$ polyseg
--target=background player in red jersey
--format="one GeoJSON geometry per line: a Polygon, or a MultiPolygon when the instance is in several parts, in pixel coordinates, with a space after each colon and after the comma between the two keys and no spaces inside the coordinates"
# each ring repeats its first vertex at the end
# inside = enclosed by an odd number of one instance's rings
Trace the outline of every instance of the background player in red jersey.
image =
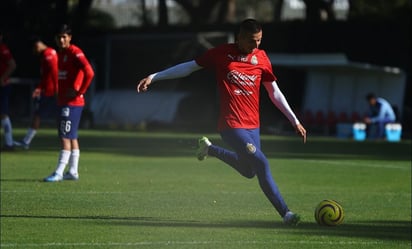
{"type": "Polygon", "coordinates": [[[71,28],[67,25],[63,25],[59,30],[56,36],[56,41],[59,49],[58,54],[58,67],[59,71],[58,82],[58,103],[60,111],[59,118],[59,135],[61,139],[62,149],[60,152],[56,169],[52,174],[43,180],[47,182],[54,182],[64,180],[79,180],[78,167],[80,153],[80,149],[78,141],[78,129],[85,101],[84,96],[94,76],[94,71],[91,65],[81,49],[71,43],[72,37],[72,33],[71,28]],[[67,164],[69,164],[69,170],[63,175],[64,170],[67,164]]]}
{"type": "Polygon", "coordinates": [[[266,54],[263,50],[258,49],[262,39],[262,27],[255,19],[247,19],[241,23],[236,43],[230,44],[224,44],[209,50],[194,60],[176,65],[157,73],[152,74],[140,81],[137,86],[137,92],[147,91],[149,85],[154,81],[184,77],[195,71],[204,68],[210,69],[216,73],[217,84],[220,98],[220,112],[218,124],[218,129],[224,142],[232,147],[234,151],[213,145],[206,136],[199,139],[199,145],[197,156],[199,160],[204,160],[208,155],[216,157],[229,165],[245,177],[252,178],[257,175],[261,189],[283,219],[285,224],[296,225],[300,219],[298,215],[290,211],[283,198],[271,174],[269,162],[261,150],[260,142],[259,95],[261,83],[265,87],[273,103],[288,119],[295,128],[297,133],[303,138],[303,142],[306,142],[306,130],[299,122],[276,83],[276,78],[273,73],[271,64],[266,54]]]}
{"type": "Polygon", "coordinates": [[[1,112],[0,114],[1,118],[1,125],[4,131],[4,144],[1,150],[6,151],[13,150],[14,146],[13,145],[12,126],[11,121],[9,117],[9,97],[11,93],[11,89],[12,87],[9,81],[9,76],[15,71],[16,67],[16,63],[9,49],[5,43],[3,43],[3,32],[4,31],[0,30],[0,80],[1,92],[0,90],[1,112]]]}
{"type": "Polygon", "coordinates": [[[34,53],[40,56],[40,69],[41,77],[40,82],[32,93],[32,97],[34,100],[34,112],[31,125],[23,139],[14,143],[16,146],[20,146],[26,149],[28,149],[32,140],[40,126],[41,118],[51,117],[55,119],[57,114],[57,103],[56,98],[58,87],[58,57],[56,51],[52,48],[46,45],[39,37],[32,38],[33,49],[34,53]]]}

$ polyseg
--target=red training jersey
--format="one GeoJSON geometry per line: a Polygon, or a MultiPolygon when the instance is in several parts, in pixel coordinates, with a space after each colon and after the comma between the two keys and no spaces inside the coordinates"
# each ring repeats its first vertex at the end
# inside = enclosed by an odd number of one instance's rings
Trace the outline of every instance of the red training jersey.
{"type": "MultiPolygon", "coordinates": [[[[14,59],[9,49],[4,43],[0,43],[0,75],[4,75],[2,74],[7,70],[9,61],[14,59]]],[[[8,79],[9,78],[5,79],[5,85],[8,84],[8,79]]]]}
{"type": "Polygon", "coordinates": [[[41,55],[40,60],[41,65],[40,66],[41,80],[36,88],[41,90],[44,96],[54,96],[58,89],[58,57],[56,51],[52,48],[48,47],[43,51],[41,55]]]}
{"type": "Polygon", "coordinates": [[[59,70],[58,77],[58,101],[59,105],[84,106],[85,102],[83,94],[84,96],[94,76],[94,72],[89,62],[85,56],[82,50],[76,46],[72,44],[67,49],[63,49],[58,52],[58,66],[59,70]],[[77,91],[78,95],[73,98],[68,97],[68,95],[73,89],[77,91]]]}
{"type": "Polygon", "coordinates": [[[220,98],[220,112],[218,124],[218,129],[223,130],[229,128],[238,128],[253,129],[258,128],[260,124],[259,109],[259,95],[261,82],[271,82],[277,80],[272,70],[272,66],[264,50],[256,49],[251,53],[246,55],[241,53],[236,44],[225,44],[209,50],[195,60],[198,65],[215,71],[220,98]]]}

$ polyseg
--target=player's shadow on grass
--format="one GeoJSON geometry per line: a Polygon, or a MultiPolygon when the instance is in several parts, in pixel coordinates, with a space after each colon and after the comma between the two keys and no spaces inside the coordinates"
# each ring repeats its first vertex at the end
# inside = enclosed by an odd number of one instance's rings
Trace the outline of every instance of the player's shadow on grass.
{"type": "Polygon", "coordinates": [[[410,241],[412,238],[411,231],[411,221],[361,221],[356,223],[344,224],[334,227],[320,226],[315,223],[304,222],[295,227],[285,225],[280,222],[266,221],[259,221],[241,220],[235,221],[213,222],[190,220],[186,220],[168,219],[152,217],[127,217],[105,216],[85,216],[31,215],[6,215],[2,214],[0,217],[5,218],[56,219],[60,219],[87,222],[95,222],[103,225],[134,226],[160,227],[214,229],[231,229],[235,228],[254,229],[266,229],[281,230],[296,234],[300,234],[314,236],[337,236],[359,238],[366,238],[384,240],[410,241]]]}
{"type": "Polygon", "coordinates": [[[367,238],[385,240],[394,240],[409,241],[412,239],[411,230],[411,223],[406,221],[365,221],[357,223],[349,224],[343,224],[339,226],[334,227],[320,226],[315,223],[304,223],[299,225],[298,228],[300,230],[304,230],[305,235],[322,236],[340,236],[358,238],[367,238]]]}
{"type": "Polygon", "coordinates": [[[45,182],[41,179],[0,179],[0,182],[45,182]]]}
{"type": "Polygon", "coordinates": [[[411,223],[404,221],[366,221],[354,224],[345,224],[335,227],[320,226],[315,223],[300,223],[297,227],[287,226],[279,222],[267,221],[229,221],[220,223],[195,221],[163,220],[162,219],[158,220],[152,218],[148,219],[138,219],[128,218],[119,220],[119,219],[114,218],[103,222],[109,222],[110,224],[136,226],[167,227],[211,228],[213,229],[238,228],[242,228],[249,229],[253,228],[264,229],[271,229],[286,230],[291,233],[309,235],[318,237],[321,236],[337,236],[348,237],[367,238],[385,240],[395,240],[410,241],[412,237],[411,234],[411,223]]]}
{"type": "Polygon", "coordinates": [[[285,225],[279,222],[267,221],[229,221],[220,223],[192,221],[160,220],[140,220],[138,221],[126,219],[124,220],[111,220],[110,224],[137,226],[166,227],[180,227],[203,228],[221,229],[230,228],[242,228],[249,229],[253,228],[264,229],[269,229],[286,230],[291,233],[309,235],[317,237],[322,236],[337,236],[348,237],[367,238],[385,240],[391,240],[410,241],[412,237],[411,234],[411,223],[404,221],[374,221],[376,222],[367,221],[355,224],[345,224],[335,227],[320,226],[315,223],[302,223],[295,227],[285,225]]]}

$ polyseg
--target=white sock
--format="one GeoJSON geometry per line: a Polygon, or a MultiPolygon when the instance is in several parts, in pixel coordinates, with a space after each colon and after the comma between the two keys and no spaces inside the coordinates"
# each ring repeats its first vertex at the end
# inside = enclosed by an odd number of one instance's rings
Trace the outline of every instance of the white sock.
{"type": "Polygon", "coordinates": [[[73,175],[77,175],[78,173],[78,166],[80,154],[80,150],[79,149],[75,149],[73,150],[72,150],[69,162],[69,172],[73,175]]]}
{"type": "Polygon", "coordinates": [[[24,143],[26,144],[30,144],[32,140],[36,134],[37,133],[36,129],[30,128],[29,128],[26,135],[23,140],[24,143]]]}
{"type": "Polygon", "coordinates": [[[69,162],[70,154],[71,156],[71,151],[63,150],[61,150],[59,155],[58,164],[55,172],[60,175],[62,176],[65,168],[68,162],[69,162]]]}
{"type": "Polygon", "coordinates": [[[1,119],[1,124],[4,131],[5,145],[8,146],[13,146],[12,128],[11,122],[9,117],[8,117],[1,119]]]}

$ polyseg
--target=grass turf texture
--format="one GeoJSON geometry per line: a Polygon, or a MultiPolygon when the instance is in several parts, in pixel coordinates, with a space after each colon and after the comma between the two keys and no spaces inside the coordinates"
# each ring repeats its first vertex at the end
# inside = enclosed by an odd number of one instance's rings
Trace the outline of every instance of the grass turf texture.
{"type": "MultiPolygon", "coordinates": [[[[80,180],[55,183],[45,183],[40,180],[54,170],[59,150],[59,143],[54,130],[42,130],[38,134],[29,151],[1,152],[1,248],[249,248],[394,248],[411,248],[411,142],[392,143],[382,142],[358,142],[328,138],[309,137],[306,146],[297,137],[262,136],[262,147],[269,159],[274,177],[290,208],[302,215],[302,223],[296,227],[285,226],[260,189],[256,178],[247,180],[214,157],[201,162],[196,160],[194,153],[199,134],[169,133],[150,133],[91,130],[81,130],[80,135],[81,150],[80,165],[80,180]],[[345,212],[344,224],[336,227],[323,227],[316,224],[313,213],[316,206],[322,199],[335,199],[341,203],[345,212]]],[[[24,129],[14,129],[15,138],[23,137],[24,129]]],[[[220,138],[213,133],[210,138],[215,144],[222,144],[220,138]]]]}

